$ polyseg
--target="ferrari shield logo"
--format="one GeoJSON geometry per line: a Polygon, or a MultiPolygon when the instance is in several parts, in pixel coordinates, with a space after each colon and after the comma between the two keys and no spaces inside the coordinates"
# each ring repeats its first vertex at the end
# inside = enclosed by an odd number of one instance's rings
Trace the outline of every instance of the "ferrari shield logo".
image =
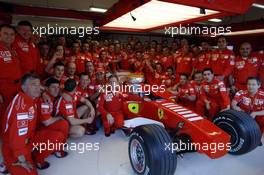
{"type": "Polygon", "coordinates": [[[163,109],[158,109],[158,116],[160,120],[163,119],[164,115],[164,113],[163,109]]]}

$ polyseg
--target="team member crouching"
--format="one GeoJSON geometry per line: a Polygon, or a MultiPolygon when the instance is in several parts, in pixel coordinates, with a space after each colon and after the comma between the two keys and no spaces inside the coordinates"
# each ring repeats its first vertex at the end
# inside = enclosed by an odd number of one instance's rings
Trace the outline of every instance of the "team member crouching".
{"type": "MultiPolygon", "coordinates": [[[[36,175],[38,174],[33,162],[32,153],[32,148],[41,143],[46,143],[48,142],[54,144],[54,145],[62,142],[63,138],[62,134],[51,132],[53,131],[46,130],[42,132],[36,131],[37,113],[37,108],[36,101],[40,94],[40,82],[39,78],[31,74],[27,74],[23,76],[21,81],[22,85],[22,91],[17,94],[12,101],[9,106],[3,118],[3,144],[2,149],[4,160],[11,175],[36,175]]],[[[48,163],[44,161],[50,154],[57,150],[46,149],[36,153],[34,158],[39,168],[48,167],[48,163]]]]}
{"type": "Polygon", "coordinates": [[[260,80],[256,77],[249,77],[247,81],[247,90],[243,91],[243,90],[237,92],[233,100],[232,101],[232,108],[238,111],[243,111],[249,114],[250,114],[250,116],[254,118],[259,125],[262,133],[264,133],[264,91],[260,90],[261,84],[260,80]]]}
{"type": "Polygon", "coordinates": [[[196,112],[203,116],[207,115],[211,120],[219,111],[223,111],[229,109],[230,107],[230,100],[225,86],[224,83],[216,78],[215,77],[213,72],[211,68],[206,68],[203,72],[204,80],[202,84],[201,85],[200,95],[196,105],[196,112]]]}
{"type": "MultiPolygon", "coordinates": [[[[69,129],[69,125],[67,121],[60,117],[53,117],[54,113],[53,107],[54,105],[55,100],[58,96],[60,92],[60,81],[54,78],[49,78],[46,82],[45,86],[47,87],[47,90],[44,94],[50,98],[50,101],[45,100],[45,98],[41,97],[38,102],[38,121],[40,126],[38,128],[39,131],[46,130],[46,129],[50,131],[59,132],[64,136],[63,141],[62,143],[66,143],[68,137],[69,129]]],[[[59,158],[61,158],[67,156],[67,152],[61,151],[59,152],[55,152],[55,156],[59,158]]]]}
{"type": "Polygon", "coordinates": [[[83,97],[77,98],[76,93],[76,85],[77,87],[75,80],[71,79],[69,79],[65,82],[64,86],[64,90],[61,97],[59,99],[56,104],[56,116],[63,116],[69,122],[70,126],[69,135],[73,138],[77,138],[81,137],[85,134],[90,135],[95,133],[90,131],[86,129],[88,124],[90,124],[94,121],[95,113],[94,109],[92,105],[88,100],[83,97]],[[77,108],[77,104],[76,106],[77,101],[81,101],[83,105],[77,108]]]}
{"type": "Polygon", "coordinates": [[[111,133],[114,133],[116,129],[121,128],[123,127],[124,121],[124,117],[122,113],[122,107],[124,100],[129,98],[131,100],[139,100],[139,96],[137,99],[136,95],[131,95],[125,94],[121,92],[116,91],[117,86],[119,85],[119,81],[117,76],[113,75],[112,74],[109,78],[109,85],[111,86],[111,90],[107,91],[106,91],[100,95],[98,102],[98,111],[101,112],[101,115],[105,133],[105,137],[109,137],[111,133]]]}
{"type": "Polygon", "coordinates": [[[176,95],[176,102],[188,108],[188,109],[195,110],[196,98],[196,94],[195,90],[188,81],[188,75],[186,74],[181,74],[180,77],[180,82],[171,88],[166,89],[172,93],[172,94],[176,95]]]}

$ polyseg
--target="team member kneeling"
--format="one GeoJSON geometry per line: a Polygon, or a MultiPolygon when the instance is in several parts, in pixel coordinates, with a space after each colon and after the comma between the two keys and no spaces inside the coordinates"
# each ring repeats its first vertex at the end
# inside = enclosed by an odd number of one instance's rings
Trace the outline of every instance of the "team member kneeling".
{"type": "Polygon", "coordinates": [[[249,114],[250,114],[251,117],[255,118],[256,122],[259,124],[262,134],[264,131],[264,91],[260,90],[261,84],[259,78],[255,77],[249,77],[247,81],[247,90],[243,91],[243,90],[237,92],[233,100],[232,101],[232,108],[238,111],[243,111],[249,114]]]}
{"type": "Polygon", "coordinates": [[[76,92],[76,85],[77,87],[75,80],[71,79],[69,79],[65,82],[64,86],[64,90],[61,97],[59,99],[56,104],[56,116],[63,116],[69,122],[70,126],[70,128],[69,133],[70,137],[75,138],[81,137],[85,134],[89,135],[93,134],[95,134],[90,132],[88,128],[88,124],[90,124],[94,121],[95,115],[95,111],[90,101],[85,98],[80,96],[79,98],[77,97],[76,92]],[[83,104],[77,108],[77,104],[76,106],[77,101],[79,101],[83,104]]]}
{"type": "Polygon", "coordinates": [[[119,81],[117,76],[113,75],[112,74],[109,78],[109,83],[108,87],[110,87],[110,91],[108,88],[104,93],[101,93],[101,94],[98,101],[98,111],[101,112],[101,116],[104,128],[106,138],[107,137],[109,137],[111,133],[115,133],[115,129],[123,128],[124,122],[124,117],[122,111],[122,107],[125,99],[126,100],[132,100],[137,101],[141,100],[137,95],[122,93],[124,92],[117,91],[119,84],[120,86],[119,81]]]}
{"type": "MultiPolygon", "coordinates": [[[[45,86],[47,87],[47,91],[43,93],[42,97],[38,100],[38,130],[40,131],[48,129],[50,131],[60,132],[64,137],[63,138],[63,142],[61,143],[66,143],[68,137],[69,129],[69,125],[67,121],[60,117],[53,117],[54,113],[54,108],[53,108],[55,100],[58,96],[60,91],[60,81],[54,78],[50,78],[46,81],[45,86]],[[47,103],[47,98],[51,99],[47,103]]],[[[61,158],[67,156],[67,152],[61,151],[59,152],[55,152],[55,156],[59,158],[61,158]]]]}

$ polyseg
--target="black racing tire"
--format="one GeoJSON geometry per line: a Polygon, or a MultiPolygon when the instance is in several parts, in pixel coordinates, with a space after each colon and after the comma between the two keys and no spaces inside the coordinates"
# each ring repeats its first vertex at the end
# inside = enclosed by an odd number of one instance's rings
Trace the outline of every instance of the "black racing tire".
{"type": "Polygon", "coordinates": [[[161,126],[154,124],[150,124],[148,125],[144,125],[136,127],[133,131],[130,136],[129,143],[129,157],[131,165],[136,174],[141,175],[172,175],[176,172],[177,160],[176,150],[175,152],[171,150],[166,148],[166,144],[173,145],[170,137],[166,130],[161,126]]]}
{"type": "Polygon", "coordinates": [[[230,154],[235,155],[240,155],[245,154],[253,150],[260,145],[261,139],[262,134],[258,125],[254,119],[246,113],[232,110],[226,110],[228,111],[221,112],[213,119],[213,123],[230,135],[231,137],[230,144],[231,142],[231,148],[229,151],[230,154]]]}

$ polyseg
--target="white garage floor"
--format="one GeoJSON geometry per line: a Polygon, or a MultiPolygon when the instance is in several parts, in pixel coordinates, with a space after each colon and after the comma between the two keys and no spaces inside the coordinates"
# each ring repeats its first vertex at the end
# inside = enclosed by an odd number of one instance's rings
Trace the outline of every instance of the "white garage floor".
{"type": "MultiPolygon", "coordinates": [[[[51,156],[47,159],[51,164],[50,168],[38,172],[41,175],[85,175],[89,174],[96,175],[130,175],[134,174],[130,165],[127,150],[128,152],[128,138],[124,137],[121,131],[117,131],[115,135],[111,135],[111,137],[106,138],[101,130],[95,136],[86,136],[80,139],[75,140],[71,140],[68,142],[81,143],[88,143],[86,142],[94,143],[98,142],[100,147],[99,151],[87,151],[83,153],[78,153],[78,151],[69,151],[69,155],[65,158],[61,159],[51,156]]],[[[236,156],[226,155],[225,157],[215,160],[213,160],[204,155],[196,153],[185,153],[183,158],[178,158],[178,163],[175,175],[181,175],[233,175],[237,174],[242,175],[264,175],[264,147],[258,147],[257,149],[243,156],[236,156]]]]}

